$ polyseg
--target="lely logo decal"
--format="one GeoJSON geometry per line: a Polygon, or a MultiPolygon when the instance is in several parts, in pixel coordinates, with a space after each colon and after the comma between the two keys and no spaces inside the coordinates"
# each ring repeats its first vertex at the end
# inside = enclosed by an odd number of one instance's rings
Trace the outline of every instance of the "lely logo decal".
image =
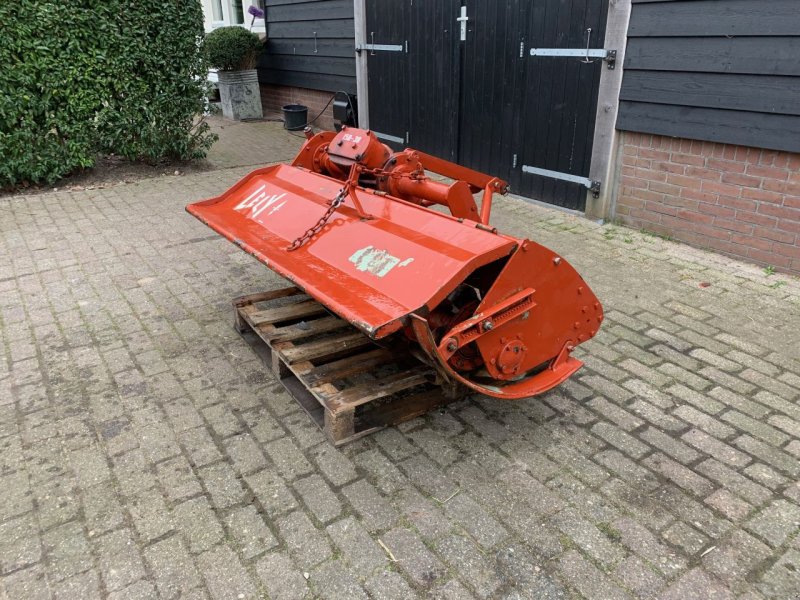
{"type": "Polygon", "coordinates": [[[267,209],[272,207],[268,214],[269,215],[273,214],[285,205],[286,200],[281,200],[287,195],[285,193],[269,195],[266,190],[266,185],[263,184],[236,206],[234,210],[243,210],[250,209],[250,217],[254,219],[267,209]]]}

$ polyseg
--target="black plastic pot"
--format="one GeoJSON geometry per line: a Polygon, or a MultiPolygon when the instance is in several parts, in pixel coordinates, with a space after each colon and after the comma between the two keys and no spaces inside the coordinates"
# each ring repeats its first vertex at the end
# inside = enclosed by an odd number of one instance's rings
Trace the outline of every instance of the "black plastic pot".
{"type": "Polygon", "coordinates": [[[303,105],[295,104],[291,104],[283,106],[284,128],[291,131],[300,130],[304,128],[307,123],[308,107],[303,105]]]}

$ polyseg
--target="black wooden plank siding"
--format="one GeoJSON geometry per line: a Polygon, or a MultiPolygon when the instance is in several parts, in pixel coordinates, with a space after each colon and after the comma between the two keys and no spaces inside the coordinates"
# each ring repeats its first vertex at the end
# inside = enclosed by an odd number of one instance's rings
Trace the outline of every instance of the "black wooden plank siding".
{"type": "Polygon", "coordinates": [[[632,0],[633,4],[620,100],[618,129],[795,152],[800,151],[800,2],[796,0],[632,0]]]}
{"type": "Polygon", "coordinates": [[[265,51],[258,62],[259,80],[265,83],[302,87],[333,92],[341,90],[351,93],[356,93],[353,0],[266,0],[267,41],[265,51]]]}

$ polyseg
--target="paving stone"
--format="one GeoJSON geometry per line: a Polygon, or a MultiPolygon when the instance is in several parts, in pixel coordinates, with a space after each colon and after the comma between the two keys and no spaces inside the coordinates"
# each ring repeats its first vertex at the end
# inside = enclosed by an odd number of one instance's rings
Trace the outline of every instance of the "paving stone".
{"type": "Polygon", "coordinates": [[[268,594],[272,598],[278,598],[288,600],[301,600],[309,595],[308,586],[304,577],[287,555],[277,552],[273,552],[260,559],[256,565],[256,571],[268,594]]]}
{"type": "Polygon", "coordinates": [[[707,504],[718,510],[728,518],[736,522],[740,521],[750,513],[753,509],[752,505],[734,495],[726,489],[718,489],[707,497],[704,501],[707,504]]]}
{"type": "Polygon", "coordinates": [[[29,514],[0,524],[0,571],[4,574],[20,569],[27,565],[30,565],[39,561],[42,555],[41,541],[39,537],[33,516],[29,514]]]}
{"type": "Polygon", "coordinates": [[[697,429],[691,429],[683,435],[681,439],[692,446],[716,459],[733,467],[744,467],[752,461],[750,457],[727,444],[697,429]]]}
{"type": "Polygon", "coordinates": [[[621,582],[639,598],[652,598],[664,585],[664,580],[650,569],[642,560],[635,556],[631,555],[620,563],[615,570],[614,575],[621,582]]]}
{"type": "Polygon", "coordinates": [[[224,441],[224,445],[226,454],[231,460],[237,472],[241,474],[245,474],[254,472],[264,468],[267,464],[263,454],[254,441],[249,435],[242,434],[230,437],[224,441]]]}
{"type": "Polygon", "coordinates": [[[762,511],[746,523],[746,528],[764,539],[772,546],[778,547],[800,530],[800,507],[793,503],[785,500],[775,500],[762,511]]]}
{"type": "Polygon", "coordinates": [[[277,525],[290,553],[296,562],[303,568],[310,568],[332,557],[332,550],[326,536],[318,530],[314,526],[307,516],[298,510],[277,520],[277,525]]]}
{"type": "Polygon", "coordinates": [[[773,469],[762,463],[753,463],[744,469],[743,473],[748,477],[770,489],[773,491],[786,485],[789,480],[778,473],[773,469]]]}
{"type": "Polygon", "coordinates": [[[721,387],[716,387],[709,392],[709,395],[730,407],[757,419],[763,418],[769,411],[769,409],[758,403],[752,401],[740,395],[721,387]]]}
{"type": "Polygon", "coordinates": [[[159,538],[172,530],[173,524],[161,491],[155,487],[141,492],[126,502],[126,506],[131,516],[132,521],[140,538],[146,542],[159,538]]]}
{"type": "Polygon", "coordinates": [[[738,592],[743,591],[744,581],[750,571],[754,569],[772,553],[769,547],[741,530],[737,530],[702,557],[702,563],[705,570],[714,575],[732,589],[738,592]]]}
{"type": "Polygon", "coordinates": [[[134,539],[130,531],[126,529],[122,529],[110,533],[97,539],[96,544],[99,557],[100,572],[107,590],[112,591],[119,590],[144,577],[145,573],[142,561],[134,539]]]}
{"type": "Polygon", "coordinates": [[[609,402],[604,397],[595,397],[586,404],[597,412],[602,418],[610,420],[625,431],[630,432],[643,424],[642,420],[616,405],[609,402]]]}
{"type": "Polygon", "coordinates": [[[800,550],[789,549],[762,575],[756,587],[768,598],[792,598],[792,594],[796,594],[800,586],[800,550]]]}
{"type": "Polygon", "coordinates": [[[710,493],[714,488],[712,483],[692,470],[672,460],[661,454],[654,454],[646,459],[644,463],[653,470],[660,473],[665,477],[671,480],[682,488],[698,496],[704,496],[710,493]]]}
{"type": "Polygon", "coordinates": [[[506,540],[509,534],[499,521],[493,517],[473,499],[463,492],[445,502],[441,499],[444,503],[444,512],[447,517],[458,523],[485,549],[489,549],[506,540]]]}
{"type": "Polygon", "coordinates": [[[753,419],[737,411],[732,410],[722,414],[722,419],[733,425],[739,429],[748,433],[774,446],[779,446],[785,443],[790,438],[786,434],[762,422],[753,419]]]}
{"type": "Polygon", "coordinates": [[[651,450],[647,446],[615,426],[608,423],[602,422],[594,425],[590,430],[610,444],[624,453],[636,459],[639,459],[646,455],[651,450]]]}
{"type": "Polygon", "coordinates": [[[391,528],[397,523],[398,514],[387,500],[377,492],[374,486],[362,479],[342,488],[342,492],[350,504],[358,514],[361,522],[368,531],[372,532],[391,528]]]}
{"type": "Polygon", "coordinates": [[[310,582],[315,591],[318,598],[330,600],[337,600],[343,598],[368,600],[368,596],[359,583],[354,573],[347,568],[341,561],[334,560],[317,567],[311,575],[310,582]]]}
{"type": "Polygon", "coordinates": [[[306,478],[298,480],[293,483],[294,487],[300,495],[305,505],[321,523],[327,523],[341,514],[342,508],[341,504],[336,496],[325,481],[318,475],[312,475],[306,478]]]}
{"type": "MultiPolygon", "coordinates": [[[[52,586],[53,597],[57,600],[71,600],[74,598],[99,598],[102,594],[100,590],[100,577],[94,569],[71,577],[52,586]]],[[[25,594],[15,595],[13,588],[10,591],[9,597],[13,598],[17,597],[22,598],[50,598],[50,594],[47,589],[47,585],[45,581],[44,572],[41,575],[41,584],[43,587],[38,589],[40,596],[28,589],[25,594]]]]}
{"type": "Polygon", "coordinates": [[[387,560],[386,554],[373,540],[361,524],[354,517],[347,517],[328,526],[326,530],[335,544],[343,554],[346,561],[356,573],[363,577],[371,573],[377,568],[386,564],[387,560]]]}
{"type": "Polygon", "coordinates": [[[383,494],[391,494],[406,485],[406,481],[405,477],[389,458],[388,458],[378,450],[369,450],[355,455],[354,459],[354,463],[368,473],[370,479],[383,494]]]}
{"type": "Polygon", "coordinates": [[[681,521],[677,521],[664,530],[661,535],[666,541],[682,550],[685,555],[690,556],[696,554],[706,547],[709,543],[709,539],[693,527],[681,521]]]}
{"type": "Polygon", "coordinates": [[[690,406],[683,405],[677,407],[673,412],[674,415],[680,418],[690,425],[694,426],[719,439],[726,439],[734,435],[735,431],[733,428],[704,413],[697,410],[690,406]]]}
{"type": "Polygon", "coordinates": [[[282,438],[265,445],[266,451],[275,464],[281,476],[290,481],[295,478],[312,472],[313,468],[291,439],[287,438],[282,438]]]}
{"type": "Polygon", "coordinates": [[[150,569],[153,574],[158,591],[162,598],[173,598],[185,595],[200,584],[200,576],[186,548],[178,536],[171,536],[145,548],[144,554],[150,569]]]}
{"type": "Polygon", "coordinates": [[[719,462],[713,459],[708,459],[697,466],[697,470],[735,493],[756,506],[760,505],[771,497],[771,492],[767,489],[759,485],[719,462]]]}
{"type": "Polygon", "coordinates": [[[269,470],[264,470],[259,473],[245,477],[247,485],[261,506],[266,515],[272,518],[295,509],[298,505],[293,495],[283,480],[275,473],[269,470]]]}
{"type": "Polygon", "coordinates": [[[257,512],[254,506],[251,505],[234,509],[225,520],[230,535],[238,544],[241,549],[242,556],[246,559],[250,559],[276,546],[278,542],[262,518],[257,512]]]}
{"type": "Polygon", "coordinates": [[[155,597],[156,591],[154,586],[149,582],[140,580],[121,590],[112,593],[108,595],[109,600],[148,600],[155,597]]]}
{"type": "Polygon", "coordinates": [[[490,565],[486,564],[485,556],[472,541],[464,537],[456,535],[450,535],[440,540],[436,545],[436,551],[460,576],[462,581],[468,584],[479,598],[488,598],[500,587],[501,582],[490,565]]]}
{"type": "Polygon", "coordinates": [[[240,600],[244,598],[251,599],[258,598],[258,592],[253,582],[234,552],[225,545],[220,545],[198,556],[197,564],[210,593],[211,597],[215,600],[240,600]]]}
{"type": "Polygon", "coordinates": [[[90,592],[86,595],[98,594],[97,587],[93,590],[82,585],[86,575],[79,575],[55,585],[52,595],[47,582],[44,568],[39,564],[28,568],[16,571],[5,576],[0,579],[0,588],[8,599],[22,598],[29,600],[48,600],[52,597],[58,598],[60,600],[67,598],[74,598],[73,590],[79,594],[85,590],[90,592]]]}
{"type": "Polygon", "coordinates": [[[189,458],[190,464],[195,467],[201,467],[217,461],[222,458],[222,456],[208,431],[203,427],[197,427],[181,432],[178,437],[179,441],[184,448],[189,458]]]}
{"type": "Polygon", "coordinates": [[[632,461],[615,450],[610,450],[599,453],[594,457],[596,461],[615,473],[622,479],[635,488],[646,490],[653,490],[659,486],[656,476],[649,470],[632,461]]]}
{"type": "Polygon", "coordinates": [[[446,467],[455,461],[459,455],[458,449],[452,445],[448,439],[441,436],[436,432],[430,429],[420,429],[410,433],[408,437],[414,444],[422,449],[428,456],[442,467],[446,467]]]}
{"type": "Polygon", "coordinates": [[[412,487],[398,492],[393,500],[397,509],[419,533],[425,540],[430,541],[437,539],[451,530],[455,526],[444,514],[443,509],[437,504],[421,495],[412,487]]]}
{"type": "Polygon", "coordinates": [[[227,508],[244,501],[246,496],[243,486],[234,469],[229,463],[224,461],[201,468],[197,471],[198,475],[211,499],[213,505],[218,509],[227,508]]]}
{"type": "Polygon", "coordinates": [[[732,600],[735,596],[720,583],[701,569],[695,568],[684,575],[666,590],[658,596],[658,600],[732,600]]]}
{"type": "Polygon", "coordinates": [[[223,530],[207,500],[203,497],[199,497],[187,501],[175,507],[173,513],[176,526],[185,538],[192,553],[202,552],[210,548],[223,537],[223,530]]]}
{"type": "MultiPolygon", "coordinates": [[[[44,533],[42,538],[46,559],[48,578],[53,581],[59,581],[92,568],[94,564],[89,545],[79,524],[74,521],[51,529],[44,533]]],[[[36,544],[36,553],[38,553],[38,544],[36,544]]]]}
{"type": "MultiPolygon", "coordinates": [[[[609,570],[626,557],[626,553],[620,545],[606,532],[602,531],[586,520],[582,518],[576,510],[568,508],[551,518],[553,523],[560,531],[569,536],[570,540],[593,559],[609,570]]],[[[614,531],[615,537],[619,533],[614,531]]]]}
{"type": "Polygon", "coordinates": [[[715,513],[690,497],[676,486],[667,485],[661,488],[655,493],[660,504],[679,519],[684,520],[710,537],[717,539],[731,529],[731,523],[723,518],[719,518],[715,513]]]}
{"type": "Polygon", "coordinates": [[[661,429],[672,432],[677,432],[686,429],[686,424],[679,420],[669,415],[656,406],[644,400],[636,400],[630,407],[631,411],[652,424],[661,429]]]}
{"type": "Polygon", "coordinates": [[[584,596],[588,598],[603,598],[607,600],[627,599],[631,596],[625,592],[608,579],[603,573],[574,550],[564,554],[558,562],[558,567],[566,579],[584,596]]]}
{"type": "Polygon", "coordinates": [[[93,446],[81,448],[70,453],[69,458],[70,464],[76,476],[79,485],[83,488],[88,488],[108,480],[110,476],[110,472],[105,457],[102,452],[98,447],[93,446]]]}
{"type": "Polygon", "coordinates": [[[387,428],[375,434],[374,440],[386,454],[394,461],[399,461],[408,457],[417,452],[413,445],[398,431],[393,428],[387,428]]]}
{"type": "Polygon", "coordinates": [[[733,443],[736,447],[743,451],[753,455],[773,467],[794,477],[800,476],[800,462],[793,457],[775,448],[748,435],[742,435],[734,440],[733,443]]]}
{"type": "Polygon", "coordinates": [[[701,456],[691,448],[656,428],[649,427],[637,435],[642,440],[661,450],[673,458],[684,464],[691,463],[698,459],[701,456]]]}
{"type": "Polygon", "coordinates": [[[401,528],[397,528],[388,532],[383,536],[382,540],[396,558],[398,567],[410,577],[416,585],[427,588],[446,575],[446,568],[425,546],[421,540],[411,531],[401,528]]]}
{"type": "Polygon", "coordinates": [[[180,456],[158,464],[156,468],[160,480],[168,498],[172,501],[179,501],[196,495],[202,492],[200,484],[191,466],[185,458],[180,456]]]}
{"type": "Polygon", "coordinates": [[[658,540],[656,536],[645,527],[629,517],[624,517],[612,522],[612,528],[618,533],[620,542],[630,550],[646,560],[662,574],[669,578],[682,570],[686,564],[683,559],[658,540]]]}
{"type": "Polygon", "coordinates": [[[364,586],[370,595],[375,600],[411,600],[419,597],[411,588],[401,575],[393,571],[386,570],[378,573],[366,580],[364,586]]]}

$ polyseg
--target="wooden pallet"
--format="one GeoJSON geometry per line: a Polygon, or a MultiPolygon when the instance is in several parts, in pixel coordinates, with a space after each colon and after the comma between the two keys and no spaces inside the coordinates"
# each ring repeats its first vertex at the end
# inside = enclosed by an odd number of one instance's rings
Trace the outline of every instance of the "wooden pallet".
{"type": "Polygon", "coordinates": [[[235,327],[298,403],[322,430],[333,444],[338,446],[388,426],[416,417],[454,400],[445,396],[440,387],[433,384],[435,371],[411,355],[405,347],[381,347],[347,322],[331,313],[296,287],[292,287],[240,297],[234,300],[235,327]]]}

